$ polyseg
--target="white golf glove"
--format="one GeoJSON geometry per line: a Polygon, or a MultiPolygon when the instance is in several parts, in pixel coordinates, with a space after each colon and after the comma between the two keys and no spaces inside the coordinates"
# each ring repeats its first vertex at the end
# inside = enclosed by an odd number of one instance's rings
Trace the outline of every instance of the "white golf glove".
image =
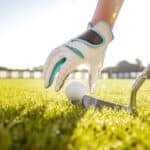
{"type": "Polygon", "coordinates": [[[44,66],[44,72],[45,88],[47,88],[51,86],[55,77],[56,73],[59,72],[57,77],[56,82],[55,90],[58,91],[60,90],[69,74],[76,70],[79,65],[85,64],[89,66],[89,85],[91,92],[94,92],[96,88],[98,77],[99,79],[99,73],[101,70],[103,63],[106,49],[110,41],[112,40],[113,36],[110,27],[105,22],[101,21],[94,25],[90,25],[86,31],[78,37],[73,39],[65,44],[62,45],[53,50],[49,55],[44,66]]]}

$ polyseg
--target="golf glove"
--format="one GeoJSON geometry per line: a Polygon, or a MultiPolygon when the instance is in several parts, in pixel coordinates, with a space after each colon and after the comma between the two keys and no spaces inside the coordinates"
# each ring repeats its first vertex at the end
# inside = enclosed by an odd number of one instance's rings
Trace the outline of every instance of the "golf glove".
{"type": "Polygon", "coordinates": [[[45,88],[47,88],[51,86],[56,75],[58,71],[59,72],[57,77],[56,82],[55,90],[58,91],[60,90],[69,74],[76,70],[78,66],[84,64],[88,65],[89,69],[89,82],[90,92],[94,92],[96,88],[97,82],[103,63],[106,49],[109,43],[112,39],[113,35],[110,28],[107,23],[101,21],[94,25],[90,24],[85,32],[76,38],[75,38],[64,44],[59,47],[55,48],[49,55],[44,66],[44,72],[45,88]]]}

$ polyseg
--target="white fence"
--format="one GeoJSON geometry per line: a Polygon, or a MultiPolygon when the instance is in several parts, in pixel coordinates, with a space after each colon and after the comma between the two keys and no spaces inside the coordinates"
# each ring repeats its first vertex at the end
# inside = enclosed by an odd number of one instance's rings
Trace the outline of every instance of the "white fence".
{"type": "MultiPolygon", "coordinates": [[[[42,78],[42,71],[25,70],[24,70],[0,70],[0,78],[42,78]]],[[[100,77],[101,78],[107,79],[108,78],[135,78],[141,73],[139,72],[126,73],[128,72],[124,73],[111,73],[113,74],[102,73],[100,77]]],[[[73,73],[70,76],[70,78],[77,79],[86,79],[88,78],[88,74],[85,70],[84,72],[80,71],[77,71],[73,73]]]]}
{"type": "Polygon", "coordinates": [[[25,70],[0,70],[0,78],[41,78],[42,77],[42,73],[43,72],[39,71],[25,70]]]}

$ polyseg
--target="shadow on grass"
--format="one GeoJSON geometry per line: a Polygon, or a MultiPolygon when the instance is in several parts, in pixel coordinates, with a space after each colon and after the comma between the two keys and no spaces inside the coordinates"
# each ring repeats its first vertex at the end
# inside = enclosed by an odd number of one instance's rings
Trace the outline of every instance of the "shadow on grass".
{"type": "MultiPolygon", "coordinates": [[[[40,149],[41,150],[51,149],[53,150],[55,149],[60,150],[67,149],[68,145],[69,142],[77,123],[82,117],[86,111],[82,106],[73,106],[70,110],[62,111],[62,112],[58,110],[48,110],[44,104],[43,106],[37,107],[28,111],[20,112],[19,116],[6,126],[3,126],[4,130],[7,130],[10,136],[10,142],[8,143],[11,143],[9,147],[12,149],[20,149],[24,150],[28,149],[28,150],[32,149],[36,150],[40,149]]],[[[0,148],[1,150],[1,145],[0,148]]]]}

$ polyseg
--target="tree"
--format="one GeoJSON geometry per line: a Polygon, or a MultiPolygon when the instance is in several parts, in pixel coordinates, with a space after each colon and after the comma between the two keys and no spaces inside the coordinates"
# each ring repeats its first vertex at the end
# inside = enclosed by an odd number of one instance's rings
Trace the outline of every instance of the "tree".
{"type": "Polygon", "coordinates": [[[143,67],[142,62],[140,59],[137,58],[136,57],[135,62],[137,65],[137,66],[141,67],[142,65],[143,67]]]}
{"type": "Polygon", "coordinates": [[[125,60],[120,61],[116,66],[112,67],[110,67],[104,68],[102,72],[105,72],[109,74],[114,73],[122,73],[129,72],[127,73],[134,72],[141,72],[144,68],[143,64],[142,66],[142,61],[140,59],[136,59],[136,63],[134,64],[131,63],[125,60]]]}
{"type": "Polygon", "coordinates": [[[7,70],[9,68],[2,66],[0,66],[0,70],[7,70]]]}

